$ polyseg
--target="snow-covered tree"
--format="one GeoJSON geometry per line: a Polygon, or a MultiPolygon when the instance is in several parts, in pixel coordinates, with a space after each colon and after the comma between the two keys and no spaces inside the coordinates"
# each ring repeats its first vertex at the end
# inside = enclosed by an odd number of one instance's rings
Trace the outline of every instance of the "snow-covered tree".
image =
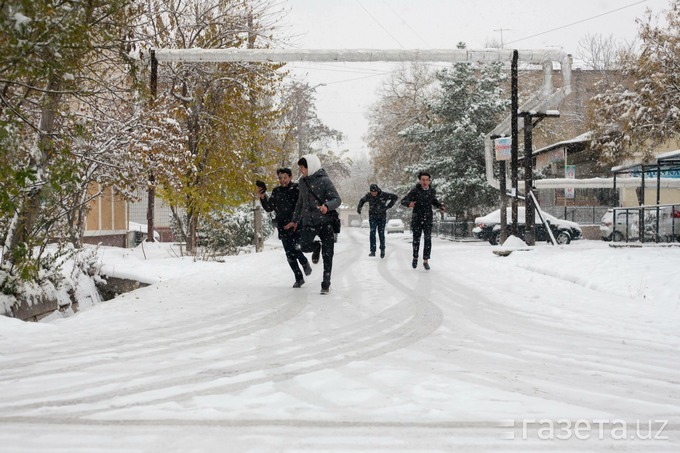
{"type": "Polygon", "coordinates": [[[67,2],[48,0],[16,0],[0,3],[0,41],[4,44],[0,56],[0,139],[2,154],[0,176],[6,191],[2,204],[3,267],[28,279],[37,277],[41,267],[42,247],[36,252],[35,246],[43,246],[47,241],[79,237],[74,232],[79,227],[78,214],[86,203],[85,196],[88,181],[112,171],[101,171],[103,165],[120,161],[111,153],[97,155],[102,144],[115,142],[129,126],[126,121],[130,114],[111,113],[118,121],[101,121],[101,130],[107,133],[106,140],[91,126],[94,119],[111,118],[103,114],[107,105],[106,99],[120,101],[131,89],[130,76],[135,66],[129,57],[127,26],[134,11],[131,0],[74,0],[67,2]]]}
{"type": "Polygon", "coordinates": [[[430,122],[413,125],[402,132],[403,136],[413,142],[425,146],[421,160],[408,167],[414,182],[416,172],[427,171],[431,173],[441,201],[445,203],[449,213],[463,217],[473,216],[481,208],[492,206],[497,199],[498,193],[486,182],[483,138],[497,125],[503,114],[507,114],[510,101],[503,94],[502,85],[507,76],[500,63],[477,66],[469,63],[455,63],[452,68],[439,71],[436,76],[440,86],[439,92],[428,105],[430,122]]]}
{"type": "Polygon", "coordinates": [[[680,2],[674,0],[665,14],[666,22],[662,27],[654,21],[650,11],[640,30],[641,49],[638,55],[625,54],[620,62],[626,82],[603,87],[603,92],[592,100],[588,109],[588,116],[594,138],[591,146],[601,164],[608,166],[618,164],[633,157],[648,159],[652,157],[657,146],[680,135],[680,2]]]}
{"type": "Polygon", "coordinates": [[[294,162],[304,154],[317,153],[326,147],[330,142],[342,140],[342,133],[329,127],[318,116],[315,103],[315,97],[316,87],[305,82],[293,81],[285,85],[282,93],[281,106],[283,114],[279,122],[279,126],[282,132],[282,147],[286,152],[290,160],[294,162]]]}
{"type": "MultiPolygon", "coordinates": [[[[163,149],[162,140],[151,154],[159,195],[169,203],[177,214],[184,213],[187,222],[177,218],[189,251],[193,251],[201,218],[211,212],[241,205],[252,196],[254,180],[268,167],[280,159],[281,150],[272,146],[271,131],[280,113],[272,107],[282,75],[278,71],[281,65],[248,63],[196,63],[178,62],[159,65],[159,91],[169,109],[176,113],[174,118],[185,138],[178,143],[170,143],[163,149]]],[[[146,22],[140,27],[141,39],[148,47],[165,48],[203,48],[208,49],[265,47],[271,44],[277,11],[272,2],[265,0],[231,1],[225,0],[149,0],[144,3],[146,22]]]]}
{"type": "Polygon", "coordinates": [[[400,132],[414,124],[428,124],[428,113],[427,102],[431,96],[434,82],[434,74],[424,65],[416,63],[401,65],[383,85],[378,92],[379,100],[369,111],[369,127],[366,139],[369,146],[374,169],[377,180],[393,187],[404,187],[413,184],[413,176],[403,171],[421,160],[424,144],[406,139],[400,132]]]}

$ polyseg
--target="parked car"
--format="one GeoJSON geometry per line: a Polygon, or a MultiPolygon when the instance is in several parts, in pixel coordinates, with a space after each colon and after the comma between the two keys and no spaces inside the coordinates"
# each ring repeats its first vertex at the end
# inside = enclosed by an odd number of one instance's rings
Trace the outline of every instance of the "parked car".
{"type": "Polygon", "coordinates": [[[369,220],[367,219],[363,219],[361,223],[361,228],[369,228],[370,226],[369,220]]]}
{"type": "MultiPolygon", "coordinates": [[[[602,240],[618,242],[618,241],[639,240],[639,218],[640,208],[616,209],[616,226],[613,220],[614,209],[609,209],[601,219],[600,230],[602,240]]],[[[657,216],[655,208],[649,209],[644,209],[644,216],[645,240],[653,241],[657,239],[664,242],[680,241],[680,210],[676,207],[664,206],[659,208],[659,229],[657,237],[656,224],[656,220],[657,216]]]]}
{"type": "MultiPolygon", "coordinates": [[[[579,225],[574,222],[557,218],[541,210],[541,215],[546,219],[558,244],[569,244],[572,240],[576,240],[582,238],[582,231],[579,225]]],[[[488,214],[477,218],[476,217],[473,232],[476,237],[483,240],[487,240],[493,245],[498,244],[501,226],[500,223],[500,208],[488,214]]],[[[539,216],[537,211],[535,217],[535,241],[550,241],[549,235],[539,216]]],[[[525,229],[525,207],[518,207],[518,226],[520,238],[524,239],[525,229]]],[[[511,224],[512,214],[512,207],[507,207],[507,216],[508,224],[511,224]]]]}
{"type": "Polygon", "coordinates": [[[390,233],[404,233],[405,229],[404,222],[400,219],[390,219],[387,223],[385,227],[385,232],[389,234],[390,233]]]}
{"type": "Polygon", "coordinates": [[[638,211],[626,210],[617,210],[616,215],[616,226],[614,226],[613,217],[613,209],[609,209],[602,217],[600,227],[600,232],[602,240],[607,241],[613,241],[617,242],[630,240],[639,237],[639,216],[638,211]]]}

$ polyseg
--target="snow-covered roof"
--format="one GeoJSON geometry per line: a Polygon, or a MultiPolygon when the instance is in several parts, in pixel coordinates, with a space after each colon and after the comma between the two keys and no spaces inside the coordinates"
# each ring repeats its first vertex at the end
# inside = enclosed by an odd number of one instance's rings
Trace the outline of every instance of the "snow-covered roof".
{"type": "Polygon", "coordinates": [[[566,145],[575,144],[579,144],[587,142],[591,140],[592,136],[592,132],[588,131],[571,139],[558,142],[539,149],[533,151],[532,155],[538,155],[558,148],[566,145]]]}
{"type": "Polygon", "coordinates": [[[629,170],[633,170],[638,169],[643,165],[649,165],[662,164],[666,161],[668,161],[676,159],[680,159],[680,150],[675,150],[662,153],[656,155],[653,161],[643,162],[638,162],[621,165],[610,168],[613,173],[624,172],[629,170]]]}

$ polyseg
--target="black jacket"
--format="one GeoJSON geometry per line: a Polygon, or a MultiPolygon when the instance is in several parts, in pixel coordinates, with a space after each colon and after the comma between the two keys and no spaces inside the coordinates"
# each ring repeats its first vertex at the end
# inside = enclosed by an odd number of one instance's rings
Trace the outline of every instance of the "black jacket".
{"type": "Polygon", "coordinates": [[[279,238],[289,235],[294,234],[294,230],[284,230],[283,227],[287,224],[292,221],[294,214],[296,205],[299,195],[299,188],[297,183],[292,182],[286,187],[278,186],[273,189],[270,197],[266,196],[260,200],[261,204],[265,211],[270,212],[274,211],[276,214],[276,223],[279,233],[279,238]]]}
{"type": "Polygon", "coordinates": [[[360,199],[357,209],[357,211],[360,215],[362,208],[365,203],[369,203],[369,218],[376,219],[386,219],[387,210],[393,207],[396,203],[398,196],[388,192],[384,192],[378,188],[378,193],[376,196],[372,196],[370,192],[360,199]]]}
{"type": "Polygon", "coordinates": [[[401,200],[401,204],[406,207],[414,200],[415,204],[412,215],[411,225],[418,224],[432,223],[433,219],[433,214],[432,207],[443,208],[443,204],[436,198],[436,190],[430,186],[427,190],[424,190],[420,184],[416,184],[416,186],[401,200]]]}
{"type": "Polygon", "coordinates": [[[338,209],[341,204],[341,199],[337,191],[325,170],[321,168],[309,176],[301,178],[299,184],[299,195],[294,214],[293,221],[300,226],[310,226],[314,227],[331,221],[326,214],[324,216],[318,208],[322,204],[326,205],[329,211],[338,209]],[[321,202],[312,194],[313,193],[320,198],[321,202]]]}

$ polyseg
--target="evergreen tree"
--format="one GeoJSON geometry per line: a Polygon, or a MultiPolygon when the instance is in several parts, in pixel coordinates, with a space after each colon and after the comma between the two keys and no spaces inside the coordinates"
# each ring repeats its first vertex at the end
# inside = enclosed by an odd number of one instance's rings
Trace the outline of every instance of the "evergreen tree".
{"type": "Polygon", "coordinates": [[[496,126],[509,106],[509,100],[503,97],[501,86],[506,77],[501,63],[477,66],[469,63],[456,63],[452,68],[440,71],[435,75],[441,86],[439,92],[428,105],[430,122],[412,125],[401,133],[411,141],[425,145],[421,161],[406,169],[414,175],[423,170],[432,173],[439,199],[446,204],[448,212],[460,217],[471,218],[481,209],[494,205],[498,196],[497,191],[488,185],[485,177],[484,136],[496,126]]]}

